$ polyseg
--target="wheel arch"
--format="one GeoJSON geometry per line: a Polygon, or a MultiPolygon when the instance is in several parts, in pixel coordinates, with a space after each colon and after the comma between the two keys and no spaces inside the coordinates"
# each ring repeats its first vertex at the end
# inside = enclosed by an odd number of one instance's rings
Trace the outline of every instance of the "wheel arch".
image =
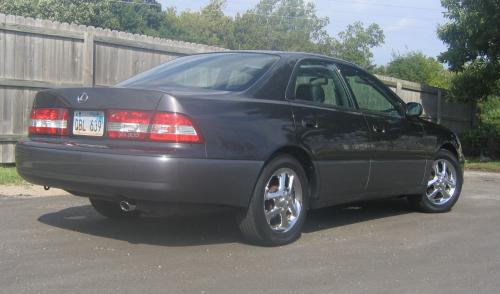
{"type": "Polygon", "coordinates": [[[317,197],[318,188],[319,188],[318,176],[318,172],[311,155],[308,151],[301,147],[294,145],[290,145],[286,146],[283,146],[274,151],[267,159],[264,164],[264,166],[270,161],[276,157],[284,154],[289,155],[295,158],[301,164],[305,171],[307,176],[310,190],[309,197],[313,199],[317,197]]]}
{"type": "Polygon", "coordinates": [[[442,149],[447,150],[454,154],[458,160],[460,159],[459,154],[457,149],[452,143],[448,142],[442,144],[438,150],[437,151],[437,152],[442,149]]]}

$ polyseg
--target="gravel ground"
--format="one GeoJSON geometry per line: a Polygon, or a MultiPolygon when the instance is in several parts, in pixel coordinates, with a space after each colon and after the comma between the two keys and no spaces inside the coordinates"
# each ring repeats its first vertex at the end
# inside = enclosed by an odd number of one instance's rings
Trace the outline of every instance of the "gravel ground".
{"type": "Polygon", "coordinates": [[[75,197],[58,197],[64,194],[56,190],[45,191],[34,187],[0,187],[0,289],[1,293],[371,293],[500,293],[500,174],[469,171],[461,198],[452,212],[444,214],[425,214],[409,211],[404,200],[389,200],[369,202],[349,207],[335,207],[312,212],[308,217],[302,238],[291,245],[275,248],[265,248],[245,244],[229,214],[224,212],[180,215],[162,218],[142,218],[132,221],[114,221],[101,218],[88,204],[87,199],[75,197]]]}

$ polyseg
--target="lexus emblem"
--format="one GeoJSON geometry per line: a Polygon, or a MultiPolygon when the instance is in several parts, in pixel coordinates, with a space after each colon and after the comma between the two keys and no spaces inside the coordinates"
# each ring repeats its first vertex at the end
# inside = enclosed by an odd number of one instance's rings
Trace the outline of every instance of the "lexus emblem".
{"type": "Polygon", "coordinates": [[[77,97],[77,102],[80,103],[86,103],[88,101],[89,97],[87,93],[83,92],[80,96],[77,97]]]}

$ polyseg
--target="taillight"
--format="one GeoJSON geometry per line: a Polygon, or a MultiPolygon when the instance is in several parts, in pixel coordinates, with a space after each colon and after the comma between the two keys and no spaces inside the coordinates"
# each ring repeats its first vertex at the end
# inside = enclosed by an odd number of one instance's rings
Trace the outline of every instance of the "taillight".
{"type": "Polygon", "coordinates": [[[108,112],[107,135],[110,138],[122,139],[145,140],[184,143],[202,143],[203,141],[199,133],[190,119],[184,115],[176,113],[171,113],[161,112],[155,113],[147,111],[135,111],[113,110],[108,112]]]}
{"type": "Polygon", "coordinates": [[[68,134],[68,110],[59,108],[41,108],[39,109],[33,109],[30,116],[31,121],[29,128],[29,135],[58,135],[60,136],[68,134]]]}
{"type": "Polygon", "coordinates": [[[154,141],[168,141],[175,142],[198,143],[202,143],[203,141],[200,135],[196,129],[192,121],[187,117],[181,114],[175,113],[156,113],[153,119],[150,134],[150,139],[154,141]]]}
{"type": "Polygon", "coordinates": [[[152,114],[151,112],[133,111],[126,111],[117,110],[113,111],[109,111],[108,116],[107,133],[109,138],[133,139],[137,139],[141,140],[146,138],[151,120],[152,114]]]}

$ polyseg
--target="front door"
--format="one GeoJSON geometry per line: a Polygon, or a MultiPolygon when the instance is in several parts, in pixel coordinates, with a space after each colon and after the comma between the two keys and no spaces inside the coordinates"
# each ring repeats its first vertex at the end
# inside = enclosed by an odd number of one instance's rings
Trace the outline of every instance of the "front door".
{"type": "Polygon", "coordinates": [[[371,155],[370,179],[368,185],[368,190],[372,192],[384,192],[384,195],[416,192],[420,191],[423,183],[426,164],[426,157],[422,144],[423,128],[417,119],[407,118],[405,114],[405,105],[393,92],[372,76],[356,68],[345,65],[338,65],[341,73],[349,87],[360,109],[365,115],[371,135],[370,143],[371,155]]]}

